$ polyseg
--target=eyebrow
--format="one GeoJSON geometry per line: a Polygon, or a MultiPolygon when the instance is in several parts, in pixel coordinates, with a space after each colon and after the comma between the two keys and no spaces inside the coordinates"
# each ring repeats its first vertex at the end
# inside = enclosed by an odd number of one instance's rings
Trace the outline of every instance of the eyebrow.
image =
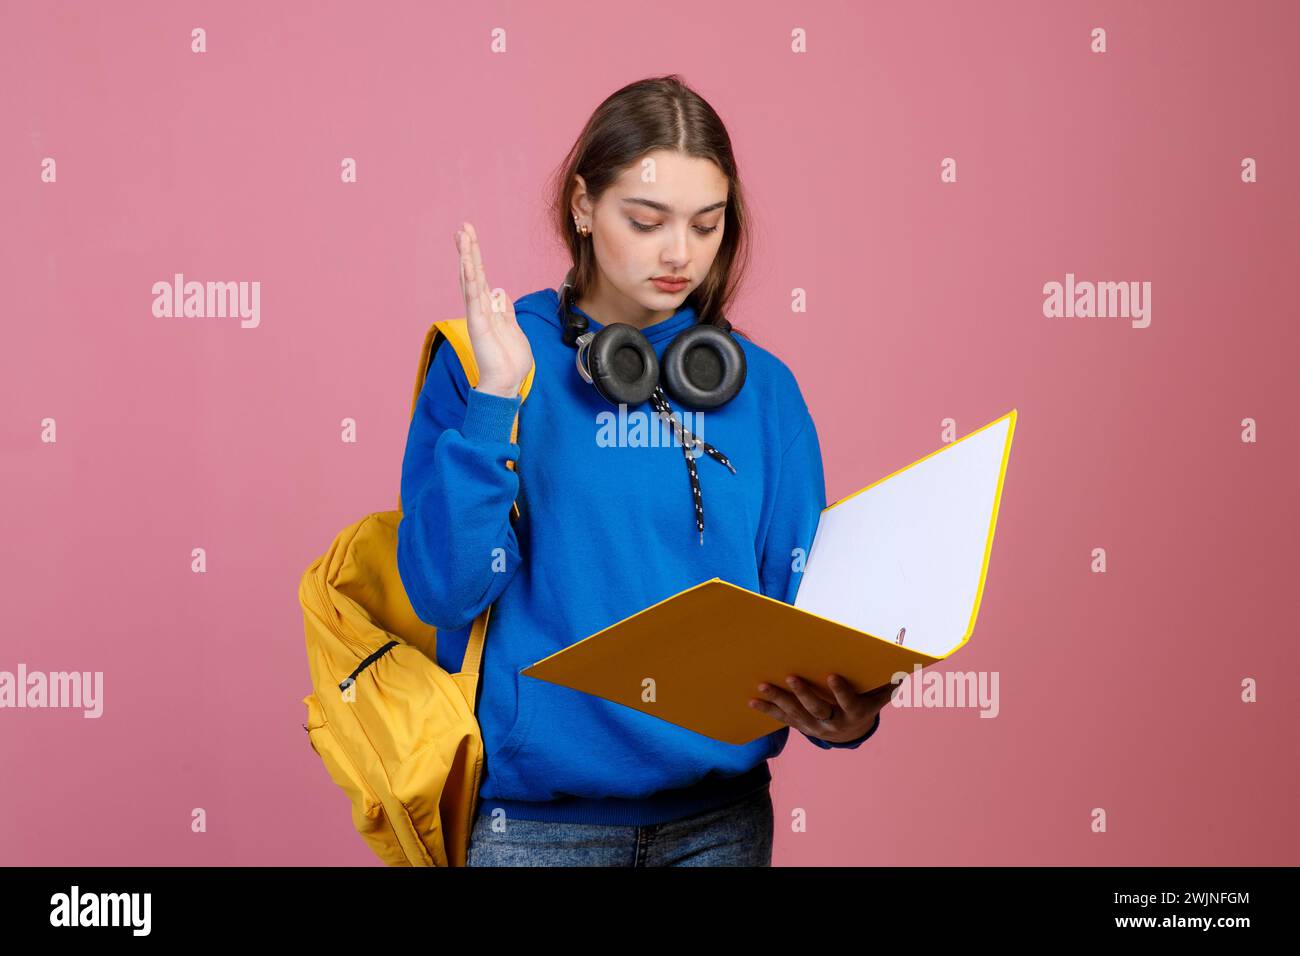
{"type": "MultiPolygon", "coordinates": [[[[636,203],[663,212],[672,214],[673,210],[669,205],[645,198],[634,197],[620,199],[620,201],[626,203],[636,203]]],[[[693,215],[697,216],[704,213],[726,206],[726,199],[698,209],[693,215]]]]}

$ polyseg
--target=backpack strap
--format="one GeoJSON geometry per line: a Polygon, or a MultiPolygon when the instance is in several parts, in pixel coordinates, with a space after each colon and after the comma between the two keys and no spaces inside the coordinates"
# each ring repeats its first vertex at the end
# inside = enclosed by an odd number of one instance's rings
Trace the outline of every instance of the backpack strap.
{"type": "MultiPolygon", "coordinates": [[[[471,387],[477,386],[479,371],[474,355],[466,319],[461,317],[434,322],[427,331],[422,348],[411,405],[411,417],[413,418],[436,350],[444,341],[449,342],[455,351],[471,387]]],[[[472,711],[477,709],[477,686],[487,625],[492,608],[490,604],[474,621],[459,675],[472,711]]],[[[535,363],[520,387],[520,396],[526,401],[537,369],[535,363]]],[[[516,413],[511,432],[511,442],[516,444],[518,437],[519,414],[516,413]]],[[[512,522],[520,517],[517,501],[512,503],[511,518],[512,522]]],[[[507,466],[514,470],[514,462],[507,460],[507,466]]],[[[400,489],[397,509],[401,511],[400,489]]]]}

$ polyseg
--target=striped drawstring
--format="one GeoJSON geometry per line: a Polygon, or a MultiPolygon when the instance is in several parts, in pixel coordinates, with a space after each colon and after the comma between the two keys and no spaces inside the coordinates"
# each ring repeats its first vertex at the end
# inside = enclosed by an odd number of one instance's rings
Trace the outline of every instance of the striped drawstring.
{"type": "Polygon", "coordinates": [[[672,425],[682,446],[691,485],[696,522],[700,537],[700,544],[703,545],[704,517],[700,487],[695,461],[695,456],[691,454],[693,448],[702,447],[704,452],[728,468],[734,475],[736,471],[724,454],[710,444],[694,436],[671,411],[661,387],[657,385],[649,398],[659,417],[672,425]]]}

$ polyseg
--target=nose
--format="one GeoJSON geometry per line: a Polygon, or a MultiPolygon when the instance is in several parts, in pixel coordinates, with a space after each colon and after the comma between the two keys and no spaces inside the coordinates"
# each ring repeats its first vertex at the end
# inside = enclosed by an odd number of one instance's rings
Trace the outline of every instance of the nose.
{"type": "Polygon", "coordinates": [[[687,237],[684,230],[672,233],[672,239],[664,250],[665,264],[674,269],[680,269],[687,259],[687,237]]]}

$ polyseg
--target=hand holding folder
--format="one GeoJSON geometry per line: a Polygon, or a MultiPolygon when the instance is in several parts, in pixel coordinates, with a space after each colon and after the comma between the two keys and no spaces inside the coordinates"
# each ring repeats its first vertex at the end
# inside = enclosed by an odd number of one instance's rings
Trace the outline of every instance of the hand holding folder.
{"type": "Polygon", "coordinates": [[[765,682],[757,687],[761,698],[749,700],[750,706],[808,735],[832,743],[848,743],[866,735],[874,724],[879,712],[889,701],[897,687],[891,683],[859,694],[842,674],[827,675],[830,697],[815,684],[796,675],[788,676],[785,689],[765,682]]]}
{"type": "Polygon", "coordinates": [[[972,634],[985,581],[1017,413],[1014,409],[1001,418],[828,506],[822,512],[793,606],[715,578],[682,591],[522,670],[522,674],[597,695],[727,743],[745,744],[781,728],[782,722],[746,705],[760,682],[783,686],[787,674],[803,676],[828,700],[835,695],[820,683],[827,674],[841,674],[859,691],[896,683],[895,676],[952,656],[972,634]]]}

